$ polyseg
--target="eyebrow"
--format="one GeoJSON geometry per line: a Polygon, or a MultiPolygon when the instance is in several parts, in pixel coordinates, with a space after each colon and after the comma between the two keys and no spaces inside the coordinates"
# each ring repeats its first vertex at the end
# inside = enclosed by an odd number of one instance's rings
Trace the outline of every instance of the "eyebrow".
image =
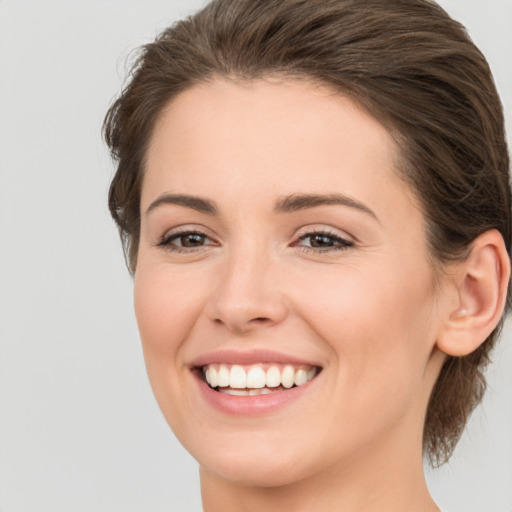
{"type": "Polygon", "coordinates": [[[368,207],[364,204],[350,197],[340,194],[293,194],[278,201],[274,209],[275,213],[291,213],[302,210],[324,205],[340,205],[350,207],[370,215],[378,221],[376,214],[368,207]]]}
{"type": "MultiPolygon", "coordinates": [[[[369,215],[378,220],[376,214],[368,207],[364,204],[350,197],[340,194],[292,194],[277,201],[274,210],[277,213],[292,213],[298,211],[325,205],[339,205],[353,208],[369,215]]],[[[146,215],[160,206],[168,204],[182,206],[193,209],[199,212],[214,215],[218,215],[218,209],[212,201],[201,197],[183,194],[166,194],[160,196],[152,202],[146,211],[146,215]]]]}
{"type": "Polygon", "coordinates": [[[218,214],[218,209],[212,201],[195,196],[180,194],[163,194],[150,204],[150,205],[146,211],[146,215],[160,206],[168,204],[171,205],[177,205],[187,207],[206,214],[214,215],[218,214]]]}

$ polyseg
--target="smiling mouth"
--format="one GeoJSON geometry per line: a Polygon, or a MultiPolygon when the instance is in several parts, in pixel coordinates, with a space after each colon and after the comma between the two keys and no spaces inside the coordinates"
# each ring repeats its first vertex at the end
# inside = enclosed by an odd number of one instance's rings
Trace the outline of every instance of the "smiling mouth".
{"type": "Polygon", "coordinates": [[[221,393],[239,396],[248,396],[268,394],[301,386],[312,380],[320,372],[321,368],[316,366],[267,364],[262,363],[253,365],[225,364],[209,364],[201,367],[203,378],[210,388],[221,393]]]}

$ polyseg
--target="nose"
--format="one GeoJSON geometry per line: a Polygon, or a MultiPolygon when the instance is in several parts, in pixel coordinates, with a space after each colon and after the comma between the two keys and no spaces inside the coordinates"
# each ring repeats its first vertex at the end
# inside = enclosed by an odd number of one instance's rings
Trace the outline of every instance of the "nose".
{"type": "Polygon", "coordinates": [[[288,310],[287,304],[281,288],[278,264],[262,250],[243,250],[233,254],[224,261],[224,266],[218,277],[217,286],[212,295],[209,309],[211,318],[216,324],[221,325],[233,332],[240,333],[248,333],[256,329],[274,326],[280,323],[286,318],[288,310]]]}

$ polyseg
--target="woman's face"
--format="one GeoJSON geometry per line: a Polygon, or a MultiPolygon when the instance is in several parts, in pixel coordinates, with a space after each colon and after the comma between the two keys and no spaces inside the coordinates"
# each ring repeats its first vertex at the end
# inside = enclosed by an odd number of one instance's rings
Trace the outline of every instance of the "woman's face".
{"type": "Polygon", "coordinates": [[[414,195],[396,173],[396,150],[388,131],[348,99],[303,81],[234,83],[220,80],[182,92],[160,115],[149,147],[141,201],[141,237],[135,281],[135,306],[149,377],[161,410],[177,436],[207,472],[229,480],[258,485],[281,485],[334,470],[339,471],[421,456],[421,440],[426,403],[443,358],[434,347],[443,316],[443,282],[436,287],[426,251],[423,216],[414,195]],[[212,385],[221,384],[220,390],[206,384],[205,370],[212,385]]]}

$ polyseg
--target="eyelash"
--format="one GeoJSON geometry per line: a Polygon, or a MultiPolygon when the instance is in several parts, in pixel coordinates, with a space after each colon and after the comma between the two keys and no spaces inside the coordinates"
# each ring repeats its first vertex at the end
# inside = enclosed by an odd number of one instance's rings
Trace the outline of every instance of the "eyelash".
{"type": "Polygon", "coordinates": [[[341,237],[335,233],[331,232],[328,230],[312,230],[299,237],[298,241],[303,241],[309,238],[318,237],[323,237],[328,239],[339,245],[333,245],[322,248],[316,248],[309,246],[299,246],[297,241],[292,244],[293,248],[297,246],[304,252],[324,253],[335,251],[342,251],[354,246],[354,242],[341,237]]]}
{"type": "Polygon", "coordinates": [[[207,239],[212,240],[209,236],[202,232],[197,230],[184,230],[182,231],[173,233],[169,235],[164,235],[160,241],[156,245],[170,251],[177,253],[200,252],[198,251],[204,250],[205,246],[210,245],[217,245],[217,242],[213,241],[213,244],[204,244],[200,246],[194,247],[176,246],[172,245],[172,242],[178,239],[183,238],[187,236],[191,236],[196,235],[202,237],[204,241],[207,239]]]}
{"type": "MultiPolygon", "coordinates": [[[[312,230],[300,236],[297,241],[291,244],[292,247],[298,247],[302,252],[324,253],[345,250],[354,246],[353,242],[343,238],[336,234],[327,230],[312,230]],[[309,246],[299,245],[299,242],[316,237],[323,237],[332,241],[333,245],[321,248],[309,246]]],[[[156,245],[172,252],[179,253],[199,252],[209,245],[217,245],[217,242],[201,231],[195,230],[184,230],[182,231],[173,233],[169,235],[165,235],[156,245]],[[193,247],[178,246],[172,245],[172,242],[181,238],[195,235],[201,237],[204,241],[209,240],[214,243],[203,244],[199,246],[193,247]]]]}

